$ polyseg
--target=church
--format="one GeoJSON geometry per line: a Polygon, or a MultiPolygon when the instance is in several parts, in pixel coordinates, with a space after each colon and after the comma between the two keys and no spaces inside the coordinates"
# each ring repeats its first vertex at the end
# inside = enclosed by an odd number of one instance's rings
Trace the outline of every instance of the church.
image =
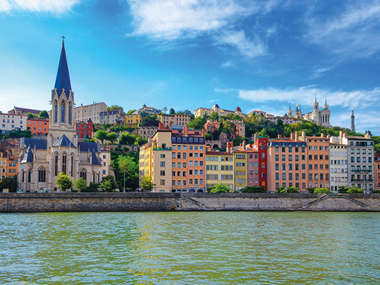
{"type": "Polygon", "coordinates": [[[88,186],[90,182],[100,183],[102,179],[102,160],[100,156],[101,152],[99,144],[89,142],[79,141],[75,128],[75,123],[73,119],[74,94],[72,90],[66,55],[65,46],[63,40],[58,70],[54,88],[51,94],[51,102],[52,108],[49,119],[49,132],[45,138],[23,138],[20,144],[21,150],[19,161],[18,181],[19,189],[27,192],[44,191],[59,191],[56,182],[58,174],[62,172],[70,177],[74,181],[81,177],[85,179],[88,186]]]}
{"type": "Polygon", "coordinates": [[[326,99],[322,110],[319,108],[319,104],[316,98],[313,104],[313,111],[305,114],[303,114],[301,108],[300,108],[297,103],[294,115],[291,108],[291,106],[289,106],[289,110],[287,116],[288,117],[298,119],[303,119],[314,123],[320,126],[327,127],[331,127],[330,120],[330,110],[326,99]]]}

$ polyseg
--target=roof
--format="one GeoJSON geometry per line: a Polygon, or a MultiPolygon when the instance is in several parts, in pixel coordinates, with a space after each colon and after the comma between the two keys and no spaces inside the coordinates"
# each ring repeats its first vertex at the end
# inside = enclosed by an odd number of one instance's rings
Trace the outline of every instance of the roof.
{"type": "Polygon", "coordinates": [[[47,148],[47,142],[46,138],[23,138],[21,139],[20,148],[22,149],[27,147],[31,147],[33,149],[35,148],[41,150],[46,150],[47,148]]]}
{"type": "Polygon", "coordinates": [[[40,110],[32,109],[19,107],[14,106],[13,110],[16,112],[25,113],[30,113],[39,115],[38,114],[42,111],[40,110]]]}
{"type": "Polygon", "coordinates": [[[99,145],[97,143],[91,142],[79,142],[78,144],[79,150],[80,152],[84,152],[91,151],[91,153],[94,149],[97,152],[99,152],[99,145]]]}
{"type": "Polygon", "coordinates": [[[93,148],[92,153],[92,165],[101,165],[101,163],[96,154],[95,150],[93,148]]]}
{"type": "MultiPolygon", "coordinates": [[[[59,97],[63,89],[67,91],[71,90],[71,85],[69,71],[66,56],[64,41],[62,41],[62,47],[59,64],[55,83],[55,87],[58,91],[58,95],[59,97]]],[[[68,91],[65,95],[68,96],[68,91]]]]}
{"type": "Polygon", "coordinates": [[[73,143],[68,139],[66,135],[63,134],[59,139],[57,139],[53,145],[53,146],[58,147],[58,146],[63,147],[75,147],[73,143]]]}
{"type": "Polygon", "coordinates": [[[306,142],[297,141],[299,142],[291,141],[270,141],[270,146],[274,147],[291,146],[297,147],[302,146],[300,147],[305,147],[307,146],[306,142]]]}
{"type": "Polygon", "coordinates": [[[373,139],[365,137],[357,136],[349,136],[346,138],[350,139],[359,140],[371,140],[373,139]]]}

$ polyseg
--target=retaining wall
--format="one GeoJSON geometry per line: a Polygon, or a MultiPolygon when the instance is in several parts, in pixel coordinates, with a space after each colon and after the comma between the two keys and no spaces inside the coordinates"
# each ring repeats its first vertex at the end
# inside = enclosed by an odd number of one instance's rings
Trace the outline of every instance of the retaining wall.
{"type": "Polygon", "coordinates": [[[380,194],[365,195],[359,194],[322,195],[310,194],[271,194],[263,193],[251,194],[229,193],[219,194],[197,193],[22,193],[0,193],[0,212],[70,212],[79,211],[83,212],[90,211],[94,212],[111,211],[222,211],[226,210],[247,211],[376,211],[380,211],[380,194]]]}

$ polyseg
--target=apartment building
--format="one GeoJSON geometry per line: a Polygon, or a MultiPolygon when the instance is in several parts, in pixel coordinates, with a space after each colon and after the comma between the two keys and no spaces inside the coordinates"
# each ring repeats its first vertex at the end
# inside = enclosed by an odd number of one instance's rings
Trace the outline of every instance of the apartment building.
{"type": "Polygon", "coordinates": [[[8,113],[9,114],[0,112],[0,130],[3,134],[4,133],[14,130],[26,130],[27,126],[27,116],[23,115],[8,113]]]}
{"type": "Polygon", "coordinates": [[[276,139],[271,141],[270,139],[267,154],[267,161],[268,165],[267,172],[268,177],[267,180],[267,191],[276,191],[281,187],[296,187],[301,191],[307,191],[308,183],[307,173],[308,174],[307,166],[308,162],[307,155],[307,143],[303,141],[299,141],[292,139],[276,139]]]}
{"type": "Polygon", "coordinates": [[[152,178],[154,192],[204,192],[206,189],[206,181],[205,162],[206,156],[205,141],[203,132],[199,131],[190,130],[186,127],[182,130],[171,130],[160,124],[159,128],[147,144],[143,145],[140,149],[139,176],[141,181],[142,177],[147,176],[152,178]]]}
{"type": "Polygon", "coordinates": [[[7,171],[6,176],[9,177],[17,176],[18,172],[18,160],[13,157],[8,157],[7,164],[7,171]]]}
{"type": "Polygon", "coordinates": [[[100,152],[99,156],[101,159],[101,174],[103,177],[106,176],[113,175],[111,165],[111,158],[110,147],[108,146],[103,146],[100,148],[100,152]]]}
{"type": "Polygon", "coordinates": [[[301,137],[307,144],[308,149],[307,152],[308,157],[307,161],[308,163],[307,167],[308,183],[308,188],[326,188],[330,189],[330,147],[329,149],[330,139],[325,137],[324,137],[301,137]]]}
{"type": "Polygon", "coordinates": [[[90,119],[86,122],[77,122],[76,125],[76,133],[78,137],[78,138],[83,139],[88,138],[92,138],[94,134],[94,127],[91,119],[90,119]]]}
{"type": "Polygon", "coordinates": [[[374,158],[374,166],[375,184],[375,188],[376,190],[380,190],[380,154],[376,154],[374,158]]]}
{"type": "Polygon", "coordinates": [[[348,184],[348,172],[347,149],[347,145],[336,143],[330,143],[330,187],[331,191],[337,192],[341,187],[346,187],[348,184]]]}
{"type": "Polygon", "coordinates": [[[135,128],[139,127],[140,124],[142,120],[142,116],[138,111],[134,111],[134,112],[125,116],[125,123],[126,127],[131,128],[135,128]]]}
{"type": "Polygon", "coordinates": [[[348,185],[357,187],[361,188],[366,192],[372,191],[374,188],[374,147],[373,140],[367,135],[366,137],[350,136],[346,138],[348,157],[348,185]]]}
{"type": "Polygon", "coordinates": [[[165,114],[159,114],[157,117],[160,122],[166,127],[172,128],[170,127],[175,126],[186,126],[189,121],[190,123],[191,118],[190,116],[182,114],[167,115],[165,114]]]}
{"type": "Polygon", "coordinates": [[[247,151],[247,186],[258,186],[260,185],[259,180],[259,155],[258,151],[250,150],[252,151],[247,151]]]}
{"type": "Polygon", "coordinates": [[[139,136],[145,139],[149,139],[150,138],[157,132],[158,128],[157,126],[142,126],[133,131],[139,136]]]}
{"type": "Polygon", "coordinates": [[[49,130],[49,119],[30,118],[31,119],[27,119],[27,129],[29,129],[32,134],[32,135],[37,136],[47,135],[47,134],[49,130]]]}
{"type": "Polygon", "coordinates": [[[223,184],[229,187],[230,191],[234,191],[234,165],[233,154],[228,152],[218,152],[206,151],[206,184],[208,190],[217,184],[223,184]]]}
{"type": "Polygon", "coordinates": [[[151,177],[153,185],[152,192],[172,192],[172,135],[170,130],[161,128],[155,134],[151,140],[140,148],[139,171],[140,184],[143,177],[147,176],[151,177]]]}
{"type": "Polygon", "coordinates": [[[75,121],[80,122],[86,122],[91,119],[91,121],[95,124],[101,124],[101,118],[100,113],[108,112],[107,111],[107,105],[103,102],[99,102],[101,103],[94,103],[89,105],[85,105],[81,104],[80,106],[74,108],[74,115],[75,121]]]}
{"type": "Polygon", "coordinates": [[[27,108],[18,107],[14,106],[14,108],[8,111],[8,114],[17,115],[21,115],[26,116],[30,113],[34,115],[34,116],[38,116],[40,114],[41,110],[39,110],[27,108]]]}
{"type": "Polygon", "coordinates": [[[118,109],[114,110],[99,112],[100,124],[115,124],[119,125],[124,124],[125,120],[125,115],[122,110],[118,109]]]}
{"type": "Polygon", "coordinates": [[[6,178],[7,176],[7,159],[8,161],[6,154],[4,152],[0,152],[0,179],[6,178]]]}
{"type": "Polygon", "coordinates": [[[247,186],[248,174],[248,170],[247,166],[248,162],[248,156],[246,151],[244,150],[235,150],[237,151],[233,151],[234,163],[234,191],[238,191],[243,188],[247,186]]]}

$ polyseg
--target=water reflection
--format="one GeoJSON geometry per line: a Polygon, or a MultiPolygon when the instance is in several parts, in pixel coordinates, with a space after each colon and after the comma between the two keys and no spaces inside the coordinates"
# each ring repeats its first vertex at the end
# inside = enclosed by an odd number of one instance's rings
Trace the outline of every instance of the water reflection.
{"type": "Polygon", "coordinates": [[[123,284],[127,283],[146,284],[168,283],[173,284],[205,283],[210,284],[261,283],[267,284],[286,283],[304,284],[327,283],[380,283],[380,213],[307,213],[303,212],[289,213],[250,212],[170,213],[59,213],[37,214],[2,214],[0,221],[0,246],[2,250],[0,261],[0,283],[57,284],[123,284]]]}

